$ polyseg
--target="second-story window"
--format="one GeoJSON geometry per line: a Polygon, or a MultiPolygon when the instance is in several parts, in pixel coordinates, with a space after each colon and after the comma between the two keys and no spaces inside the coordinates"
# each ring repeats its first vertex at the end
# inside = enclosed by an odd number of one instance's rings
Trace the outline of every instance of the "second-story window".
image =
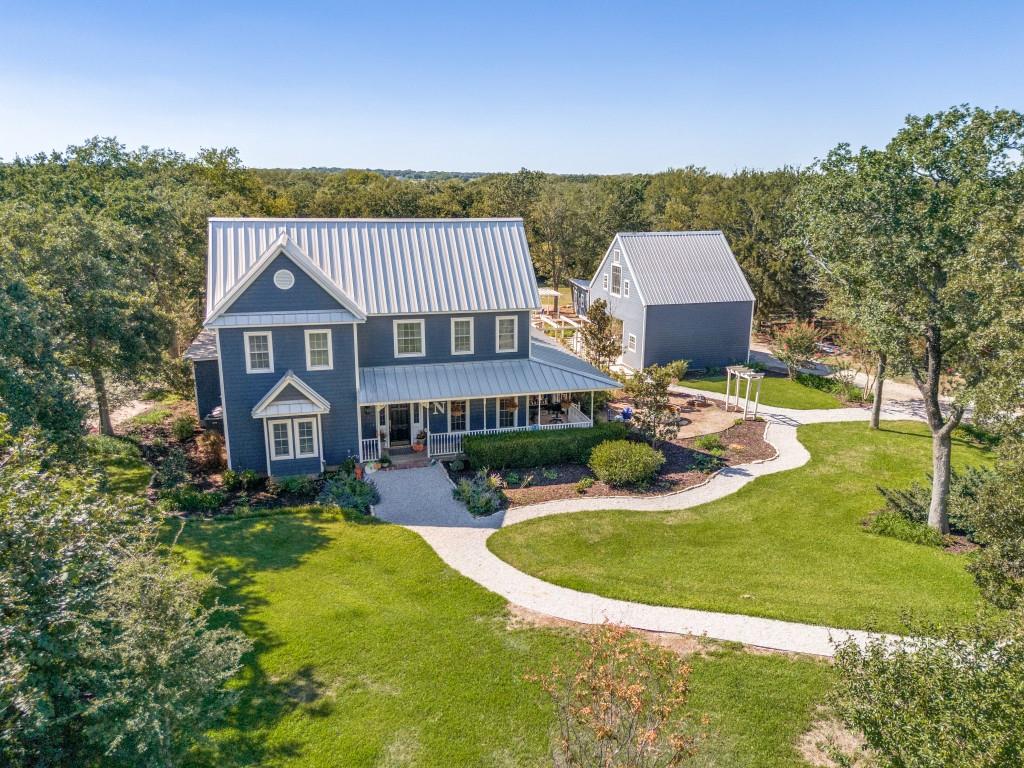
{"type": "Polygon", "coordinates": [[[630,284],[628,280],[623,281],[623,297],[630,297],[630,284]]]}
{"type": "Polygon", "coordinates": [[[415,357],[424,356],[424,320],[396,321],[394,323],[394,351],[396,357],[415,357]]]}
{"type": "Polygon", "coordinates": [[[496,350],[498,353],[517,352],[517,316],[499,316],[496,320],[496,350]]]}
{"type": "Polygon", "coordinates": [[[261,373],[273,371],[273,354],[271,333],[267,332],[249,332],[244,334],[244,344],[247,373],[261,373]]]}
{"type": "Polygon", "coordinates": [[[622,273],[620,264],[613,264],[611,267],[611,284],[610,293],[614,296],[620,296],[621,294],[622,273]]]}
{"type": "Polygon", "coordinates": [[[307,370],[330,370],[333,366],[331,344],[331,330],[305,330],[306,356],[307,370]]]}
{"type": "Polygon", "coordinates": [[[451,351],[452,355],[472,354],[474,350],[473,337],[473,318],[453,318],[451,322],[451,351]]]}

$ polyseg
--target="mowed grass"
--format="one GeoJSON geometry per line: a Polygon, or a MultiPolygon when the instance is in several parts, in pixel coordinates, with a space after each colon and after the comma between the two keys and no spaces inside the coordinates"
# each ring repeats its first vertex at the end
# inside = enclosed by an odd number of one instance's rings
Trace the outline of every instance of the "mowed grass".
{"type": "MultiPolygon", "coordinates": [[[[578,637],[573,629],[510,628],[504,601],[446,567],[420,538],[403,528],[311,513],[221,522],[187,522],[176,546],[194,568],[214,572],[222,585],[218,599],[239,609],[231,617],[257,644],[237,682],[243,697],[227,723],[214,730],[214,747],[193,756],[190,765],[214,768],[256,765],[303,766],[549,766],[549,734],[555,718],[550,702],[524,675],[546,671],[573,649],[578,637]]],[[[817,661],[722,650],[692,659],[692,706],[695,713],[709,715],[711,736],[701,756],[705,765],[754,766],[803,766],[792,745],[809,724],[830,680],[829,666],[817,661]]]]}
{"type": "MultiPolygon", "coordinates": [[[[889,422],[878,432],[861,423],[820,424],[800,427],[798,435],[813,457],[805,467],[759,478],[731,496],[700,507],[673,512],[602,511],[540,518],[502,529],[489,539],[489,546],[501,558],[532,575],[573,589],[651,604],[680,606],[843,627],[902,631],[904,611],[941,623],[964,619],[975,612],[979,595],[965,567],[965,556],[865,533],[860,521],[882,504],[875,485],[903,487],[923,479],[930,466],[930,438],[923,424],[889,422]]],[[[956,440],[954,450],[954,465],[988,461],[985,452],[956,440]]]]}
{"type": "MultiPolygon", "coordinates": [[[[832,394],[787,378],[766,376],[762,381],[762,385],[759,402],[769,406],[796,409],[831,409],[844,407],[842,403],[832,394]]],[[[726,377],[722,375],[697,379],[685,379],[679,383],[684,386],[724,395],[726,388],[726,377]]],[[[746,382],[741,382],[740,397],[746,394],[746,382]]],[[[756,382],[751,383],[751,398],[753,399],[756,382]]]]}
{"type": "Polygon", "coordinates": [[[143,460],[138,446],[126,439],[97,435],[89,435],[86,439],[86,446],[90,461],[95,466],[99,467],[106,477],[107,488],[114,493],[127,494],[141,494],[148,486],[153,473],[152,467],[143,460]]]}

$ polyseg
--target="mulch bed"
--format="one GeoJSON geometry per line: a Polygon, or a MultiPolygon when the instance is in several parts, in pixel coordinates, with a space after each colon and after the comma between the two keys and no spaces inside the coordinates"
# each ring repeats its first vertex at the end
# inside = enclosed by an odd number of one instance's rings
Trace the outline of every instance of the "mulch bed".
{"type": "MultiPolygon", "coordinates": [[[[667,459],[653,484],[643,489],[615,488],[597,480],[587,466],[576,464],[561,464],[543,468],[506,470],[499,473],[506,479],[510,473],[517,475],[522,483],[526,478],[530,479],[527,487],[506,487],[504,493],[508,496],[510,506],[519,506],[566,498],[611,496],[632,497],[653,496],[680,491],[703,483],[715,471],[723,467],[770,459],[776,455],[775,449],[764,440],[765,422],[747,421],[715,434],[726,447],[726,454],[720,459],[695,447],[696,437],[667,443],[660,446],[667,459]],[[593,478],[593,484],[582,493],[577,492],[575,484],[583,478],[593,478]]],[[[455,481],[473,474],[468,468],[456,473],[447,465],[449,473],[455,481]]]]}

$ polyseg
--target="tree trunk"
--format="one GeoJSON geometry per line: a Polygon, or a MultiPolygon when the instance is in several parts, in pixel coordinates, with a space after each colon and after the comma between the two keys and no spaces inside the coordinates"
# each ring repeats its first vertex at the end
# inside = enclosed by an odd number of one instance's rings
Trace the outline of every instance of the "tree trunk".
{"type": "Polygon", "coordinates": [[[944,429],[937,434],[933,435],[933,474],[932,489],[928,520],[928,525],[944,534],[949,534],[948,505],[951,471],[951,432],[944,429]]]}
{"type": "Polygon", "coordinates": [[[97,367],[93,367],[90,372],[94,385],[99,415],[99,424],[101,433],[109,436],[113,436],[114,432],[110,416],[110,411],[108,398],[103,374],[101,369],[97,367]]]}
{"type": "Polygon", "coordinates": [[[879,429],[880,414],[884,381],[886,372],[887,360],[887,355],[884,353],[879,353],[878,358],[878,367],[874,385],[874,396],[872,404],[872,412],[870,425],[872,429],[879,429]]]}

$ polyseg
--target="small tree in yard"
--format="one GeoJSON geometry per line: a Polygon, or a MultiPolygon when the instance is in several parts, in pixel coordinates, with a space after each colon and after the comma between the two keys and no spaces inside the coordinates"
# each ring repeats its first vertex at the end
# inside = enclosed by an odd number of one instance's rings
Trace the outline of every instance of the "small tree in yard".
{"type": "Polygon", "coordinates": [[[626,383],[625,390],[633,399],[635,408],[634,423],[642,435],[654,445],[673,438],[679,430],[673,423],[673,415],[669,398],[669,388],[673,379],[673,368],[652,365],[634,374],[626,383]]]}
{"type": "Polygon", "coordinates": [[[583,342],[584,354],[587,360],[603,371],[608,371],[611,365],[622,352],[620,333],[617,329],[617,322],[610,315],[607,310],[607,303],[602,299],[597,299],[589,307],[587,313],[588,323],[583,324],[581,331],[583,342]]]}
{"type": "Polygon", "coordinates": [[[790,380],[795,378],[799,368],[812,362],[818,350],[817,345],[820,340],[820,333],[811,323],[794,323],[784,327],[773,334],[771,341],[771,351],[777,358],[787,366],[788,373],[790,380]]]}
{"type": "Polygon", "coordinates": [[[689,667],[670,651],[650,645],[638,636],[618,627],[603,626],[589,630],[585,636],[586,650],[571,661],[567,669],[557,666],[548,674],[534,678],[552,698],[557,710],[558,724],[553,739],[553,760],[558,768],[666,768],[687,764],[697,751],[700,726],[684,712],[689,693],[689,667]]]}
{"type": "Polygon", "coordinates": [[[1024,756],[1024,631],[1019,614],[1001,622],[980,622],[966,628],[939,632],[937,627],[923,628],[916,639],[888,642],[878,637],[862,648],[853,639],[839,646],[834,660],[839,680],[832,699],[841,720],[861,733],[881,765],[890,768],[1001,768],[1023,764],[1024,756]]]}

